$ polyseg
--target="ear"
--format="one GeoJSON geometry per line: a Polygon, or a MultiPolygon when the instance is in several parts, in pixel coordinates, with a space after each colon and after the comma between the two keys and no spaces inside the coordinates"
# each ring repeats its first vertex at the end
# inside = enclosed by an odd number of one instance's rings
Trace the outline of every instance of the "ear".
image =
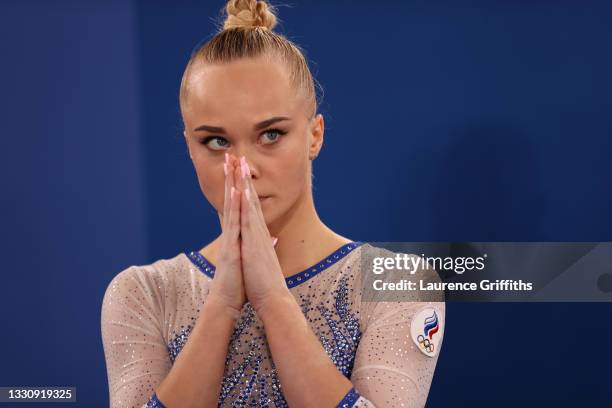
{"type": "Polygon", "coordinates": [[[324,139],[324,120],[323,115],[319,113],[311,120],[310,132],[309,159],[314,160],[318,155],[322,147],[324,139]]]}

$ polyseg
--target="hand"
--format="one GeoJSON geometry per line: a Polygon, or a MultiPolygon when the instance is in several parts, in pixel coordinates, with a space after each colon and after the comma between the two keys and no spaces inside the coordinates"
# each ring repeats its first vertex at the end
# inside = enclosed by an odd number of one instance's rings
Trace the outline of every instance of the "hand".
{"type": "Polygon", "coordinates": [[[277,296],[291,296],[288,288],[274,248],[276,240],[270,236],[261,208],[261,204],[251,179],[251,174],[244,156],[240,158],[241,176],[237,184],[242,193],[240,198],[241,202],[240,219],[242,268],[247,298],[256,311],[260,311],[267,301],[277,296]]]}
{"type": "Polygon", "coordinates": [[[225,189],[221,239],[216,268],[209,295],[218,298],[224,305],[240,312],[246,301],[246,297],[241,265],[240,246],[240,200],[241,192],[235,186],[235,180],[240,178],[240,168],[235,158],[231,157],[226,153],[224,166],[225,178],[225,189]]]}

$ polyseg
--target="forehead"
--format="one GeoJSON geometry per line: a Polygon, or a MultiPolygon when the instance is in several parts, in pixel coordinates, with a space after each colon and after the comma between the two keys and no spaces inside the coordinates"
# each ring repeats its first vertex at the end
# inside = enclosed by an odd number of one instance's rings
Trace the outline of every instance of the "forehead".
{"type": "Polygon", "coordinates": [[[281,63],[274,59],[268,60],[261,58],[256,59],[242,59],[222,64],[212,64],[194,67],[188,81],[188,90],[185,102],[185,120],[203,118],[220,121],[235,118],[257,121],[271,116],[295,114],[300,107],[301,99],[291,83],[287,70],[281,63]]]}

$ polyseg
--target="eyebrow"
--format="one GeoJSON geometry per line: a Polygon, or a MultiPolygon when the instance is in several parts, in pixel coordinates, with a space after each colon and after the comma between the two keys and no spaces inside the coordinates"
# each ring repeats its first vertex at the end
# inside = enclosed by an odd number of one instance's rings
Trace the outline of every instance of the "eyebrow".
{"type": "MultiPolygon", "coordinates": [[[[285,120],[291,120],[287,117],[278,116],[280,117],[273,117],[258,123],[254,125],[254,130],[259,130],[269,126],[277,122],[285,120]]],[[[208,131],[214,133],[227,133],[223,127],[218,127],[206,125],[201,125],[194,129],[194,131],[208,131]]]]}

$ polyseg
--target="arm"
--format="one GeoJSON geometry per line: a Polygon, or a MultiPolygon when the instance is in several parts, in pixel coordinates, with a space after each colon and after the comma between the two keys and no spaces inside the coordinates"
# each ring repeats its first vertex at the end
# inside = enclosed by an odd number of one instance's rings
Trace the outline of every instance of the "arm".
{"type": "MultiPolygon", "coordinates": [[[[129,268],[118,275],[109,286],[104,298],[102,314],[102,331],[109,378],[111,407],[142,404],[150,396],[145,407],[212,407],[217,405],[231,334],[246,300],[241,273],[239,248],[240,218],[240,195],[233,186],[233,177],[226,177],[222,229],[221,247],[218,267],[198,319],[183,348],[171,366],[162,334],[163,321],[159,321],[163,309],[160,302],[152,301],[150,293],[155,291],[158,283],[143,284],[148,276],[138,268],[129,268]]],[[[235,163],[229,162],[226,154],[226,175],[235,173],[235,163]]]]}
{"type": "Polygon", "coordinates": [[[239,189],[245,193],[241,195],[241,254],[244,280],[247,296],[263,324],[269,349],[282,386],[284,395],[290,407],[335,407],[341,402],[346,402],[345,397],[351,395],[352,384],[336,367],[313,332],[295,299],[287,287],[277,256],[269,240],[270,235],[245,157],[241,156],[241,175],[236,180],[239,189]]]}
{"type": "Polygon", "coordinates": [[[160,400],[165,402],[166,407],[216,407],[220,391],[224,370],[225,359],[227,355],[229,340],[236,322],[239,316],[239,312],[226,306],[211,293],[206,300],[199,317],[187,342],[177,357],[171,371],[157,389],[157,396],[160,400]]]}
{"type": "Polygon", "coordinates": [[[263,323],[268,343],[282,386],[284,395],[290,407],[335,407],[346,397],[350,399],[349,393],[354,386],[336,367],[313,332],[295,299],[288,290],[285,295],[276,296],[267,300],[256,312],[263,323]]]}
{"type": "Polygon", "coordinates": [[[442,343],[445,317],[445,302],[426,302],[400,301],[398,302],[380,302],[372,303],[373,310],[368,318],[369,323],[362,336],[356,355],[351,380],[361,395],[354,407],[389,407],[400,406],[411,407],[425,407],[431,383],[442,343]],[[427,352],[412,339],[427,330],[435,347],[434,352],[427,352]],[[431,314],[432,309],[436,312],[437,326],[428,325],[429,330],[425,329],[425,321],[431,314]]]}
{"type": "Polygon", "coordinates": [[[269,346],[287,399],[290,406],[305,407],[319,406],[332,407],[393,407],[403,404],[408,407],[421,407],[425,405],[436,365],[444,328],[445,302],[376,302],[368,319],[371,323],[365,331],[360,341],[350,382],[339,372],[312,331],[294,298],[290,294],[286,297],[276,297],[264,305],[258,312],[264,324],[269,346]],[[412,327],[418,334],[422,332],[424,320],[431,310],[435,310],[438,324],[431,335],[436,348],[435,353],[424,353],[412,339],[412,327]]]}
{"type": "Polygon", "coordinates": [[[144,289],[148,286],[145,272],[135,267],[131,267],[119,273],[108,285],[103,299],[101,313],[101,331],[108,378],[110,407],[143,406],[154,391],[153,387],[161,382],[170,369],[171,364],[161,332],[161,306],[154,296],[144,289]]]}
{"type": "Polygon", "coordinates": [[[147,277],[145,271],[138,268],[128,268],[116,276],[108,286],[103,300],[101,319],[102,338],[106,360],[111,407],[139,406],[144,407],[165,407],[216,406],[230,337],[237,314],[225,307],[210,293],[188,340],[172,366],[162,334],[163,323],[159,318],[162,308],[159,301],[154,300],[149,287],[155,287],[146,283],[147,277]]]}

